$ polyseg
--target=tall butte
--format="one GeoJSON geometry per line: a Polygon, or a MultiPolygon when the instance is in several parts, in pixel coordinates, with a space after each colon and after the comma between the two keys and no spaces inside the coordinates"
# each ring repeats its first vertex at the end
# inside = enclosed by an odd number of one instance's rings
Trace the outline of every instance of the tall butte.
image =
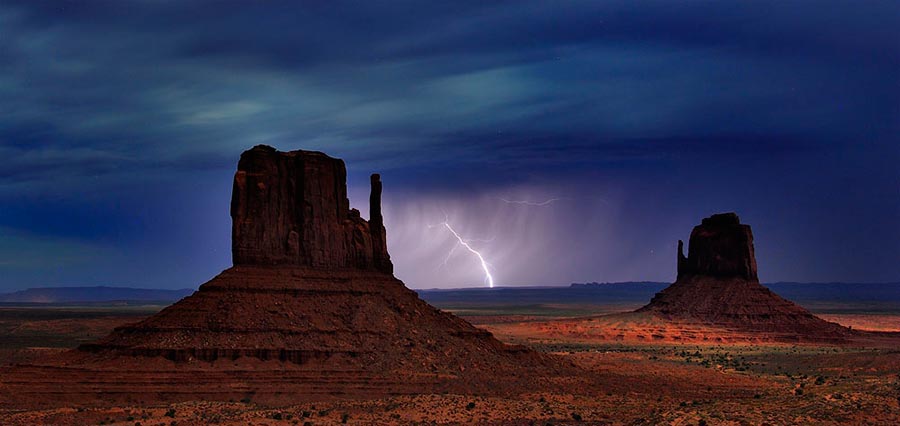
{"type": "Polygon", "coordinates": [[[346,170],[343,162],[318,152],[303,151],[279,152],[269,146],[258,146],[242,154],[234,180],[231,208],[232,224],[232,252],[234,265],[291,266],[327,270],[356,269],[392,273],[392,266],[386,246],[386,234],[381,213],[381,199],[382,185],[378,174],[371,175],[370,221],[362,219],[358,210],[350,209],[346,191],[346,170]]]}
{"type": "Polygon", "coordinates": [[[348,206],[345,163],[318,152],[303,151],[281,152],[267,146],[257,146],[241,154],[235,178],[231,205],[233,266],[201,286],[197,292],[141,322],[117,328],[109,336],[38,365],[21,366],[5,375],[11,379],[0,382],[0,391],[15,401],[63,402],[124,400],[132,402],[205,398],[223,400],[249,397],[274,403],[327,398],[364,397],[426,392],[490,393],[528,390],[536,377],[575,370],[557,358],[502,343],[488,333],[451,314],[432,308],[393,276],[381,211],[381,182],[378,175],[371,176],[370,220],[363,219],[358,211],[348,206]]]}
{"type": "Polygon", "coordinates": [[[693,229],[690,236],[688,256],[683,255],[683,241],[678,241],[677,278],[675,282],[654,296],[650,303],[637,311],[651,314],[667,320],[699,322],[740,331],[763,333],[776,340],[793,341],[821,341],[842,342],[852,334],[849,329],[817,317],[798,305],[779,296],[759,283],[752,234],[750,225],[742,224],[735,212],[711,215],[693,229]]]}

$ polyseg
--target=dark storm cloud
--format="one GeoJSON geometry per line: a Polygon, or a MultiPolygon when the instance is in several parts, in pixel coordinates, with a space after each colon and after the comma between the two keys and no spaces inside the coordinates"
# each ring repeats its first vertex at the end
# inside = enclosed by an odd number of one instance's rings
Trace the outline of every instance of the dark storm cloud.
{"type": "MultiPolygon", "coordinates": [[[[634,240],[633,268],[614,269],[624,261],[566,263],[541,275],[527,268],[509,282],[526,283],[529,274],[542,279],[666,279],[670,263],[643,255],[663,242],[647,235],[649,226],[686,228],[712,209],[744,209],[763,228],[808,215],[817,217],[794,233],[781,229],[777,245],[822,254],[826,229],[842,233],[854,217],[865,216],[873,232],[845,237],[868,254],[866,264],[838,262],[839,253],[830,251],[823,271],[812,254],[808,263],[772,256],[773,279],[896,279],[900,242],[876,243],[876,228],[890,241],[900,241],[896,164],[900,108],[900,6],[895,2],[529,2],[173,2],[163,1],[53,2],[11,1],[0,6],[0,186],[0,228],[15,234],[16,241],[35,240],[35,253],[56,245],[68,253],[79,243],[98,253],[141,251],[148,263],[119,266],[96,261],[81,266],[123,277],[153,262],[197,260],[166,275],[148,275],[146,280],[199,279],[227,263],[227,182],[239,152],[260,142],[286,149],[317,149],[348,160],[352,190],[361,192],[367,171],[381,170],[394,193],[441,194],[427,199],[434,204],[491,206],[505,192],[547,197],[557,190],[577,199],[604,190],[599,208],[645,208],[659,213],[598,216],[588,234],[607,226],[623,229],[616,238],[634,240]],[[823,207],[836,201],[843,209],[823,207]],[[732,198],[735,191],[752,198],[732,198]]],[[[560,231],[530,242],[546,250],[564,250],[566,244],[553,235],[578,236],[556,222],[583,220],[578,213],[542,216],[541,227],[560,231]]],[[[414,236],[429,218],[413,218],[416,207],[396,198],[398,217],[396,234],[414,236]]],[[[429,275],[404,263],[415,246],[402,244],[394,252],[400,273],[413,279],[429,275]]],[[[46,278],[32,269],[12,272],[8,288],[46,278]]],[[[458,214],[478,233],[500,218],[467,217],[461,206],[458,214]]],[[[613,259],[613,239],[599,249],[613,259]]],[[[594,243],[587,241],[572,249],[586,253],[594,243]]]]}
{"type": "MultiPolygon", "coordinates": [[[[377,138],[390,131],[402,146],[445,143],[441,136],[450,132],[559,131],[560,127],[596,133],[591,139],[747,132],[816,132],[823,135],[846,131],[837,115],[856,115],[861,105],[872,105],[881,116],[865,115],[872,123],[887,122],[897,93],[864,89],[878,81],[876,64],[896,65],[900,44],[890,34],[893,3],[875,4],[864,14],[845,7],[749,6],[694,3],[676,9],[667,3],[636,5],[613,2],[570,3],[563,6],[517,2],[482,7],[458,2],[441,8],[417,2],[384,5],[338,4],[299,7],[294,4],[215,4],[153,2],[71,3],[23,3],[4,14],[14,37],[8,63],[14,77],[9,83],[36,95],[33,104],[12,113],[70,133],[54,139],[70,148],[84,138],[92,148],[108,143],[107,151],[160,156],[158,145],[199,145],[202,153],[214,151],[231,139],[220,121],[252,120],[259,127],[270,125],[285,140],[307,139],[324,134],[335,141],[377,138]],[[281,89],[300,98],[267,103],[281,89]],[[254,92],[254,77],[272,78],[262,91],[254,92]],[[303,98],[311,95],[311,107],[302,109],[303,98]],[[829,121],[811,119],[827,113],[829,121]],[[307,123],[290,118],[311,116],[307,123]],[[843,78],[851,70],[858,78],[843,78]],[[831,61],[833,68],[817,69],[831,61]]],[[[891,83],[896,76],[885,73],[880,82],[891,83]]],[[[262,135],[259,140],[278,141],[278,137],[262,135]]],[[[17,144],[20,134],[3,137],[17,144]]]]}

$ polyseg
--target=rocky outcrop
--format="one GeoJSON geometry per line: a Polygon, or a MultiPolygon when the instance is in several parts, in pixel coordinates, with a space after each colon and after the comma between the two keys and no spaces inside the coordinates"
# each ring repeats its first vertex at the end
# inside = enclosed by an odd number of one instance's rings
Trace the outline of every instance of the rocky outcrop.
{"type": "Polygon", "coordinates": [[[683,255],[683,241],[678,241],[677,276],[676,282],[655,295],[649,304],[636,311],[651,314],[669,320],[699,322],[731,329],[766,333],[775,340],[798,341],[826,341],[839,343],[851,334],[849,329],[818,318],[805,309],[779,296],[759,283],[751,227],[742,223],[735,213],[723,213],[706,218],[691,231],[688,256],[683,255]]]}
{"type": "Polygon", "coordinates": [[[678,249],[678,278],[684,278],[697,275],[723,278],[736,277],[751,280],[757,280],[757,269],[754,252],[752,232],[749,225],[741,224],[738,216],[734,213],[726,213],[713,215],[702,220],[702,223],[694,228],[690,236],[689,245],[689,253],[686,258],[683,253],[683,242],[679,240],[678,249]]]}
{"type": "Polygon", "coordinates": [[[517,346],[505,345],[490,334],[453,315],[431,307],[392,275],[380,203],[382,187],[379,175],[371,175],[370,221],[363,220],[346,197],[346,172],[343,162],[320,153],[305,151],[282,152],[260,145],[243,153],[235,176],[232,204],[234,265],[203,285],[198,291],[144,321],[117,328],[108,336],[43,364],[7,373],[0,386],[2,393],[29,401],[55,402],[125,400],[146,396],[153,400],[240,399],[245,395],[293,403],[324,398],[367,398],[404,393],[455,392],[496,393],[531,390],[540,377],[563,373],[581,374],[570,363],[517,346]]]}
{"type": "Polygon", "coordinates": [[[103,340],[80,347],[83,354],[118,357],[162,357],[175,361],[211,361],[251,357],[305,364],[312,360],[330,363],[331,367],[386,371],[415,362],[431,371],[458,371],[473,363],[504,365],[521,350],[507,346],[463,320],[429,306],[392,275],[381,208],[382,183],[378,174],[371,175],[370,221],[363,220],[356,209],[350,209],[346,193],[346,170],[343,162],[318,152],[303,151],[281,152],[266,146],[257,146],[242,154],[235,177],[232,202],[234,266],[200,287],[199,291],[140,323],[121,327],[103,340]]]}
{"type": "Polygon", "coordinates": [[[346,169],[343,162],[319,152],[307,151],[280,152],[271,147],[259,145],[241,154],[234,180],[231,208],[232,226],[232,256],[234,265],[288,265],[336,270],[352,268],[392,273],[392,267],[386,246],[385,231],[381,214],[381,184],[379,175],[372,175],[372,190],[370,200],[371,221],[362,219],[358,210],[350,209],[346,189],[346,169]]]}

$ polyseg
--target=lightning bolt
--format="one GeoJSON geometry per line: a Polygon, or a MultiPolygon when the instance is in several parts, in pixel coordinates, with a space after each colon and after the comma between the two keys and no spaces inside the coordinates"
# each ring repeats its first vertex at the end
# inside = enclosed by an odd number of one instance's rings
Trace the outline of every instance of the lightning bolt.
{"type": "Polygon", "coordinates": [[[494,280],[489,268],[489,263],[484,258],[481,253],[473,248],[468,241],[462,238],[452,227],[447,219],[439,225],[443,226],[457,239],[457,243],[445,259],[443,264],[445,265],[448,260],[457,247],[461,246],[477,257],[484,272],[485,276],[485,281],[487,281],[489,288],[494,288],[494,280]]]}
{"type": "Polygon", "coordinates": [[[508,204],[517,204],[531,206],[546,206],[554,202],[562,200],[560,198],[551,198],[541,202],[535,202],[523,200],[509,200],[504,198],[500,198],[500,200],[508,204]]]}
{"type": "Polygon", "coordinates": [[[457,242],[451,249],[447,254],[443,261],[439,266],[438,269],[439,269],[446,266],[448,262],[459,246],[460,244],[457,242]]]}

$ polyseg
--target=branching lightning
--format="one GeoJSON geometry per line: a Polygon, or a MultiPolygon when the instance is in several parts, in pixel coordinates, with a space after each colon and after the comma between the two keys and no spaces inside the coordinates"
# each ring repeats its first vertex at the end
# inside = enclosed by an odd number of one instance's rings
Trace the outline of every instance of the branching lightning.
{"type": "Polygon", "coordinates": [[[489,266],[480,252],[471,247],[468,242],[461,237],[451,226],[447,221],[442,223],[453,235],[458,241],[459,245],[461,245],[478,258],[480,262],[481,266],[484,271],[486,279],[490,288],[493,288],[494,284],[493,278],[489,270],[489,266]]]}
{"type": "Polygon", "coordinates": [[[452,256],[460,245],[458,241],[448,252],[442,263],[440,264],[439,269],[442,267],[446,266],[452,256]]]}
{"type": "Polygon", "coordinates": [[[441,266],[445,265],[455,251],[457,247],[461,246],[477,257],[484,272],[485,276],[485,280],[488,284],[489,288],[494,288],[494,280],[492,275],[490,272],[490,265],[484,258],[480,252],[476,250],[470,245],[468,240],[463,239],[452,227],[449,222],[445,217],[445,221],[440,224],[446,228],[457,240],[457,244],[452,248],[443,262],[441,266]]]}
{"type": "Polygon", "coordinates": [[[560,198],[551,198],[541,202],[535,202],[524,200],[511,200],[503,198],[500,198],[501,201],[508,204],[517,204],[531,206],[546,206],[562,199],[560,198]]]}

